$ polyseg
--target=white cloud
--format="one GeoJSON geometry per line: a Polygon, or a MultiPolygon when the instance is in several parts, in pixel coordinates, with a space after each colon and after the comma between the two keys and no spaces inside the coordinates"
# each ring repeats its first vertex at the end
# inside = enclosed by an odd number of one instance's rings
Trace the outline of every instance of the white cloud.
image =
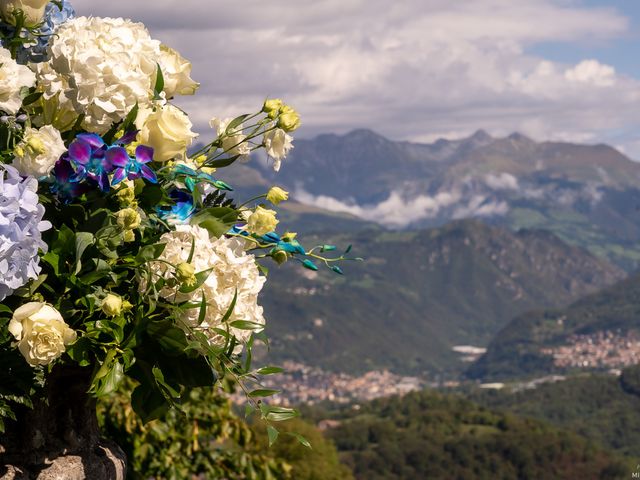
{"type": "MultiPolygon", "coordinates": [[[[577,0],[529,0],[521,3],[510,0],[408,0],[396,3],[383,0],[270,1],[248,0],[237,2],[182,0],[177,7],[175,0],[94,2],[89,0],[74,0],[79,13],[130,17],[146,22],[154,36],[175,47],[194,62],[194,77],[203,84],[199,96],[180,101],[203,131],[211,116],[228,116],[256,109],[267,95],[283,97],[302,112],[305,133],[342,132],[358,127],[370,127],[394,139],[411,139],[469,133],[481,127],[498,136],[517,130],[538,139],[549,138],[562,132],[568,136],[586,136],[602,142],[621,129],[640,132],[640,121],[636,114],[640,93],[640,81],[617,74],[613,68],[595,59],[586,59],[574,65],[565,65],[527,53],[538,42],[598,42],[616,38],[627,33],[630,23],[613,9],[586,7],[577,0]]],[[[632,134],[615,140],[640,155],[637,145],[639,138],[632,134]]]]}
{"type": "Polygon", "coordinates": [[[509,173],[504,172],[499,174],[487,174],[485,177],[485,183],[491,188],[495,190],[518,190],[519,186],[517,178],[509,173]]]}
{"type": "Polygon", "coordinates": [[[399,192],[391,192],[387,199],[375,205],[358,205],[353,202],[348,203],[329,196],[316,196],[303,190],[296,190],[294,197],[301,202],[332,211],[349,213],[363,219],[382,224],[392,228],[404,227],[418,220],[436,217],[442,209],[453,205],[461,200],[461,193],[457,191],[437,193],[435,196],[419,195],[408,200],[403,199],[399,192]]]}
{"type": "Polygon", "coordinates": [[[570,81],[574,82],[590,84],[601,87],[608,87],[613,86],[616,82],[616,78],[615,69],[610,66],[601,64],[596,60],[591,59],[582,61],[573,68],[567,69],[565,72],[565,78],[570,81]]]}

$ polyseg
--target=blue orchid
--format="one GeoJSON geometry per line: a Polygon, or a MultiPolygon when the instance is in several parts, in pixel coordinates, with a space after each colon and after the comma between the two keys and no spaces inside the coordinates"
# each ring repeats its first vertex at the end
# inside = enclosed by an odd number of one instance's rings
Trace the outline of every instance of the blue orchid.
{"type": "Polygon", "coordinates": [[[233,188],[223,181],[217,179],[211,175],[203,172],[197,171],[185,165],[180,164],[175,166],[172,172],[174,178],[180,176],[186,176],[184,183],[190,191],[194,191],[195,188],[198,182],[205,182],[210,184],[220,190],[233,191],[233,188]]]}
{"type": "Polygon", "coordinates": [[[169,196],[174,203],[171,207],[162,207],[158,209],[159,216],[170,223],[185,223],[192,216],[196,209],[194,200],[192,195],[189,193],[179,189],[173,189],[169,192],[169,196]]]}

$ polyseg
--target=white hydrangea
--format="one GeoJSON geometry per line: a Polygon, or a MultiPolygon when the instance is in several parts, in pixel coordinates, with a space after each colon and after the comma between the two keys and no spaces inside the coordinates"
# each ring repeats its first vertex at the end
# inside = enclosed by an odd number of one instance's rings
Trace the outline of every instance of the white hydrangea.
{"type": "Polygon", "coordinates": [[[0,46],[0,110],[10,114],[15,114],[20,108],[22,104],[22,100],[20,96],[20,90],[24,87],[31,87],[35,85],[36,78],[33,72],[26,66],[20,65],[13,60],[10,51],[0,46]]]}
{"type": "MultiPolygon", "coordinates": [[[[202,287],[189,294],[178,293],[178,286],[164,288],[160,293],[164,298],[177,302],[201,302],[204,294],[207,306],[204,322],[198,326],[199,308],[194,308],[185,312],[183,319],[189,326],[203,331],[215,345],[225,342],[220,335],[212,331],[212,327],[226,328],[220,322],[230,306],[237,290],[236,304],[229,321],[245,320],[260,324],[265,324],[262,307],[258,305],[258,295],[266,280],[260,274],[253,255],[246,253],[242,240],[222,237],[211,241],[207,229],[191,225],[177,225],[176,230],[163,235],[160,241],[167,244],[160,258],[163,262],[153,262],[152,267],[153,273],[168,280],[173,280],[175,269],[165,262],[176,266],[187,261],[194,241],[195,245],[194,253],[191,263],[197,272],[213,269],[202,287]]],[[[240,341],[246,341],[250,335],[249,331],[231,328],[230,332],[240,341]]]]}
{"type": "Polygon", "coordinates": [[[55,164],[62,154],[67,151],[59,131],[49,124],[38,129],[28,127],[21,142],[14,149],[15,157],[12,165],[17,168],[23,176],[33,176],[37,178],[49,175],[55,164]]]}
{"type": "Polygon", "coordinates": [[[59,106],[63,111],[72,110],[78,115],[84,114],[83,128],[101,134],[106,132],[112,124],[123,119],[136,104],[147,105],[151,101],[160,52],[160,42],[152,39],[144,25],[120,18],[76,17],[59,27],[49,46],[50,60],[48,66],[38,68],[38,83],[43,86],[47,100],[58,96],[59,106]]]}

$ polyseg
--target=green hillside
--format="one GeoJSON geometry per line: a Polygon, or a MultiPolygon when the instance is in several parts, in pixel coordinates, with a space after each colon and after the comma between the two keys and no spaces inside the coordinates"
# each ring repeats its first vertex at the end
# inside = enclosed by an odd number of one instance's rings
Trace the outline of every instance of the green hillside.
{"type": "Polygon", "coordinates": [[[344,246],[353,242],[355,253],[367,260],[363,263],[352,263],[344,265],[345,277],[322,272],[320,280],[297,264],[271,270],[273,278],[262,297],[268,321],[268,331],[273,341],[271,355],[275,360],[290,359],[325,368],[357,373],[378,368],[388,368],[403,373],[456,371],[463,367],[450,347],[461,344],[486,345],[495,333],[516,315],[539,306],[561,306],[622,278],[622,271],[597,259],[580,249],[569,247],[551,234],[531,231],[516,233],[470,220],[457,222],[438,229],[409,232],[364,231],[351,234],[322,236],[322,241],[344,246]]]}
{"type": "Polygon", "coordinates": [[[347,409],[332,416],[340,424],[327,432],[336,444],[342,461],[351,467],[357,480],[474,479],[567,479],[628,479],[635,464],[580,438],[576,435],[562,431],[543,423],[489,410],[461,398],[423,391],[405,396],[382,399],[360,406],[359,410],[347,409]]]}
{"type": "Polygon", "coordinates": [[[517,317],[498,333],[489,346],[487,353],[471,366],[467,373],[471,378],[500,379],[545,374],[564,371],[559,367],[554,365],[553,358],[540,350],[545,347],[551,347],[570,343],[572,335],[591,335],[604,331],[615,332],[619,335],[627,335],[640,331],[640,275],[635,275],[597,293],[587,296],[567,308],[532,312],[517,317]]]}
{"type": "Polygon", "coordinates": [[[632,367],[623,371],[622,377],[600,374],[596,374],[577,377],[560,382],[544,384],[535,389],[512,392],[507,389],[499,391],[475,391],[468,395],[471,399],[487,407],[510,411],[521,416],[545,420],[559,427],[568,429],[587,439],[637,460],[640,449],[640,367],[632,367]]]}

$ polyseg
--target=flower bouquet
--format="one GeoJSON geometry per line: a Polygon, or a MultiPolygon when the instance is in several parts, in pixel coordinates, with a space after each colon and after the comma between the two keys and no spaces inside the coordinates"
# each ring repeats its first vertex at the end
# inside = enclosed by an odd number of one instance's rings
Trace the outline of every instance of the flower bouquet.
{"type": "Polygon", "coordinates": [[[295,110],[278,99],[267,99],[257,113],[211,120],[211,142],[192,149],[196,135],[188,115],[172,103],[174,96],[195,94],[198,84],[191,79],[191,64],[176,51],[152,38],[144,25],[120,18],[76,17],[68,1],[0,0],[0,284],[0,432],[19,406],[32,405],[42,397],[55,371],[72,365],[86,373],[86,391],[95,398],[111,394],[126,380],[133,387],[131,406],[144,421],[160,417],[195,387],[238,384],[249,400],[248,407],[266,422],[270,441],[279,433],[271,423],[296,416],[293,410],[269,405],[260,399],[278,392],[260,387],[260,377],[282,371],[275,367],[252,368],[251,350],[256,340],[265,342],[263,310],[257,301],[268,271],[259,261],[297,261],[305,268],[316,270],[320,264],[341,275],[339,263],[348,253],[328,259],[323,253],[336,250],[329,244],[306,251],[293,233],[276,234],[277,217],[271,206],[287,199],[287,192],[277,187],[241,205],[229,196],[233,188],[217,176],[220,169],[248,159],[251,153],[262,148],[277,171],[292,146],[291,134],[301,123],[295,110]]]}

